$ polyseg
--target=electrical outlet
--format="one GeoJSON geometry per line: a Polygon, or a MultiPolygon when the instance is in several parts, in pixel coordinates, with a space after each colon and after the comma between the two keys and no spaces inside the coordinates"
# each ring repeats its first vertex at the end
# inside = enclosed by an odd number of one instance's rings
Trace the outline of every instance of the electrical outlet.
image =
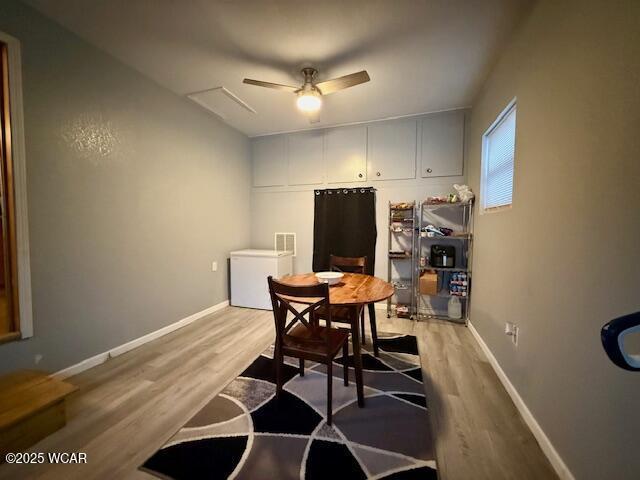
{"type": "Polygon", "coordinates": [[[213,261],[211,265],[211,270],[212,272],[216,272],[218,269],[218,265],[217,261],[213,261]]]}
{"type": "Polygon", "coordinates": [[[43,358],[43,355],[41,354],[36,354],[34,357],[34,362],[37,366],[40,363],[43,358]]]}
{"type": "Polygon", "coordinates": [[[513,344],[517,346],[518,345],[518,341],[519,327],[515,324],[511,322],[506,322],[505,325],[505,334],[511,337],[513,344]]]}

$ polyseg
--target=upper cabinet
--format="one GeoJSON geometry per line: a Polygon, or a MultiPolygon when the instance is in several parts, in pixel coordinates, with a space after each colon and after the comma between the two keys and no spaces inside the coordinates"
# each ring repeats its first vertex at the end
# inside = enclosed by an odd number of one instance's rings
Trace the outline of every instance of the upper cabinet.
{"type": "Polygon", "coordinates": [[[287,174],[287,166],[285,146],[285,136],[281,135],[272,135],[274,136],[257,137],[252,140],[253,185],[254,187],[275,186],[281,186],[286,184],[287,174]]]}
{"type": "Polygon", "coordinates": [[[459,110],[415,117],[369,123],[368,125],[358,125],[252,138],[253,187],[298,186],[341,183],[351,184],[368,181],[388,181],[434,177],[461,176],[463,171],[465,111],[459,110]]]}
{"type": "Polygon", "coordinates": [[[367,172],[369,180],[390,180],[415,178],[416,174],[417,128],[417,123],[415,119],[376,123],[368,126],[367,172]]]}
{"type": "Polygon", "coordinates": [[[421,123],[421,177],[461,176],[463,172],[464,136],[464,111],[451,111],[430,115],[422,118],[421,123]]]}
{"type": "Polygon", "coordinates": [[[319,184],[323,182],[324,178],[323,145],[323,132],[319,130],[308,132],[288,135],[288,171],[289,185],[304,185],[319,184]]]}
{"type": "Polygon", "coordinates": [[[367,129],[363,126],[349,127],[332,129],[325,131],[325,146],[324,150],[326,159],[327,179],[328,183],[346,183],[362,181],[366,181],[366,161],[367,129]]]}

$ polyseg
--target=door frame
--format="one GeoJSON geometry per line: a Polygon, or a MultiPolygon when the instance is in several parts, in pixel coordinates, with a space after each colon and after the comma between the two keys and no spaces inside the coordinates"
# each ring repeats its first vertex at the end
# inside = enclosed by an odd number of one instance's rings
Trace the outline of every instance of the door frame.
{"type": "Polygon", "coordinates": [[[25,151],[21,59],[21,48],[19,40],[5,33],[0,30],[0,41],[7,46],[7,54],[9,90],[11,145],[11,156],[6,161],[11,164],[13,181],[13,197],[15,228],[15,257],[17,269],[17,309],[19,313],[19,329],[20,337],[24,339],[33,336],[33,322],[31,280],[27,195],[27,179],[25,151]]]}

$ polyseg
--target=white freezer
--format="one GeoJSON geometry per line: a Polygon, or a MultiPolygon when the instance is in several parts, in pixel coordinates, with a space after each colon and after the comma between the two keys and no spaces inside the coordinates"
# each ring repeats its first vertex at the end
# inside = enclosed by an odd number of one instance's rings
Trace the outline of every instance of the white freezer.
{"type": "Polygon", "coordinates": [[[272,309],[268,288],[267,278],[269,275],[278,278],[292,273],[292,252],[284,251],[249,249],[230,252],[231,274],[231,305],[239,307],[245,307],[269,310],[272,309]]]}

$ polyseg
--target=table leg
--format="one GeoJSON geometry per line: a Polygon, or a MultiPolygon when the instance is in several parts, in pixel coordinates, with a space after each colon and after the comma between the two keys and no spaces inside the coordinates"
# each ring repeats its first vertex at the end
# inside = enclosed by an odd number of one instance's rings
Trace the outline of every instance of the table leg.
{"type": "Polygon", "coordinates": [[[377,357],[379,356],[378,340],[377,333],[375,306],[374,304],[368,304],[371,329],[372,342],[374,351],[374,356],[377,357]]]}
{"type": "Polygon", "coordinates": [[[352,309],[351,314],[351,327],[354,362],[355,372],[358,403],[359,407],[364,407],[363,377],[362,370],[362,363],[359,334],[359,319],[361,310],[364,306],[360,305],[352,309]]]}

